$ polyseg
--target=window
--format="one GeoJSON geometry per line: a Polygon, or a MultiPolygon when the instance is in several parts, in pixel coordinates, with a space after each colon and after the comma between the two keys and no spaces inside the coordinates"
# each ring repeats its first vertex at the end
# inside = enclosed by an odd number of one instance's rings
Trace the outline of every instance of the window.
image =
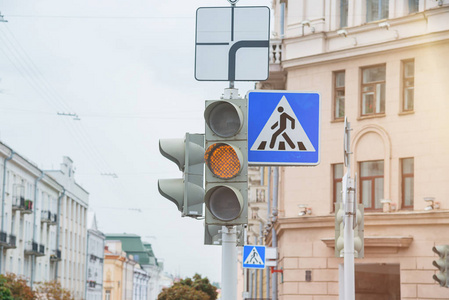
{"type": "MultiPolygon", "coordinates": [[[[342,185],[343,169],[343,165],[341,162],[340,164],[336,164],[332,165],[333,177],[333,203],[342,203],[342,185]]],[[[332,211],[334,211],[335,207],[336,206],[332,205],[332,211]]]]}
{"type": "Polygon", "coordinates": [[[340,0],[340,28],[347,27],[348,19],[348,0],[340,0]]]}
{"type": "Polygon", "coordinates": [[[419,0],[408,0],[408,5],[409,13],[414,13],[419,11],[419,0]]]}
{"type": "Polygon", "coordinates": [[[379,66],[375,66],[362,69],[362,84],[361,91],[362,89],[361,114],[362,116],[366,116],[385,113],[385,95],[386,85],[385,81],[386,75],[386,65],[381,65],[379,66]]]}
{"type": "Polygon", "coordinates": [[[381,199],[383,198],[384,184],[384,162],[381,160],[377,161],[361,162],[360,165],[360,193],[361,201],[364,205],[365,209],[378,210],[382,209],[381,199]]]}
{"type": "Polygon", "coordinates": [[[414,158],[406,158],[401,160],[401,164],[402,198],[402,209],[408,209],[413,208],[414,200],[414,158]]]}
{"type": "Polygon", "coordinates": [[[334,120],[341,119],[343,119],[345,115],[345,71],[337,71],[339,72],[334,72],[334,120]]]}
{"type": "Polygon", "coordinates": [[[378,20],[386,19],[388,18],[389,8],[389,0],[367,0],[366,3],[366,22],[370,22],[378,20]]]}
{"type": "Polygon", "coordinates": [[[403,100],[402,111],[405,112],[409,112],[414,110],[414,60],[410,60],[408,61],[404,61],[403,64],[402,84],[403,88],[403,96],[402,94],[403,100]]]}

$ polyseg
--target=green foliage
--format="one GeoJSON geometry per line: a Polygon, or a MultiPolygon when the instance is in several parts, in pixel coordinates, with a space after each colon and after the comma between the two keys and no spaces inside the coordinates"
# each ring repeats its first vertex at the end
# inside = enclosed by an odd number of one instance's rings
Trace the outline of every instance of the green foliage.
{"type": "MultiPolygon", "coordinates": [[[[0,275],[0,285],[7,294],[6,290],[9,290],[12,299],[17,300],[37,300],[36,295],[27,284],[27,280],[22,277],[20,277],[12,273],[9,273],[5,275],[0,275]]],[[[4,298],[7,299],[9,298],[4,298]]]]}
{"type": "Polygon", "coordinates": [[[0,276],[0,299],[5,300],[14,300],[12,296],[11,292],[9,288],[5,287],[6,279],[2,276],[0,276]]]}
{"type": "Polygon", "coordinates": [[[158,296],[158,300],[216,300],[218,295],[216,291],[217,288],[210,283],[207,277],[203,278],[198,274],[193,275],[193,281],[191,278],[187,278],[179,282],[175,283],[172,287],[164,289],[158,296]]]}
{"type": "Polygon", "coordinates": [[[12,273],[9,273],[5,275],[0,275],[0,300],[68,300],[72,300],[74,299],[68,290],[62,288],[59,282],[55,281],[46,282],[38,284],[35,293],[27,284],[27,280],[12,273]]]}
{"type": "Polygon", "coordinates": [[[49,299],[54,300],[74,300],[73,296],[71,294],[68,290],[62,288],[60,283],[59,282],[54,280],[55,281],[44,282],[39,284],[37,288],[37,299],[40,300],[45,300],[49,299]]]}

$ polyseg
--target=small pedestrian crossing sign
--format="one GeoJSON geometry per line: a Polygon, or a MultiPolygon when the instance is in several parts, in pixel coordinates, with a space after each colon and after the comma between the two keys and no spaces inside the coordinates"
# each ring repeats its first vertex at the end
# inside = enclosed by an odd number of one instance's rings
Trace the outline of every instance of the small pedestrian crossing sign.
{"type": "Polygon", "coordinates": [[[248,93],[248,163],[254,165],[319,165],[320,157],[319,145],[320,141],[320,97],[318,93],[311,93],[284,91],[252,91],[248,93]]]}
{"type": "Polygon", "coordinates": [[[264,269],[265,267],[265,246],[244,245],[243,254],[243,268],[264,269]]]}

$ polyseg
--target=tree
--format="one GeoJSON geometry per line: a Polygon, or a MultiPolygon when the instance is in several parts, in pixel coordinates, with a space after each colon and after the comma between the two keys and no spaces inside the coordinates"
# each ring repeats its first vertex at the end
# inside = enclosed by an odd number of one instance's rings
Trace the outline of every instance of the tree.
{"type": "Polygon", "coordinates": [[[39,284],[36,290],[37,292],[37,299],[40,300],[45,300],[49,299],[54,300],[74,300],[73,296],[71,294],[68,290],[62,288],[60,283],[58,281],[54,280],[55,281],[44,282],[39,284]]]}
{"type": "Polygon", "coordinates": [[[10,289],[5,286],[6,280],[3,276],[1,277],[0,278],[0,299],[7,300],[14,300],[11,293],[10,289]]]}
{"type": "MultiPolygon", "coordinates": [[[[37,299],[35,294],[27,284],[27,280],[12,273],[9,273],[5,275],[0,275],[0,279],[2,290],[7,294],[6,290],[9,290],[13,300],[35,300],[37,299]]],[[[7,299],[9,298],[4,298],[7,299]]]]}
{"type": "Polygon", "coordinates": [[[179,282],[175,283],[172,287],[164,289],[158,296],[158,300],[217,300],[217,288],[210,283],[207,277],[203,278],[198,274],[193,275],[193,281],[191,278],[187,278],[179,282]]]}

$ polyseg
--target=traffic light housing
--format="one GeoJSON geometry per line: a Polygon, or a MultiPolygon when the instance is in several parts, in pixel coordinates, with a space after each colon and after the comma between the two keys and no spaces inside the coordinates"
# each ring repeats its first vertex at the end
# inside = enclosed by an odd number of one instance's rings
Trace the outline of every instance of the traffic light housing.
{"type": "Polygon", "coordinates": [[[437,246],[434,246],[431,250],[439,256],[439,259],[433,261],[432,264],[439,270],[438,274],[434,274],[433,277],[434,280],[439,283],[440,286],[445,287],[449,287],[449,245],[441,245],[437,246]]]}
{"type": "MultiPolygon", "coordinates": [[[[206,166],[205,171],[205,195],[204,199],[206,208],[205,213],[206,224],[226,226],[248,224],[248,213],[247,202],[248,194],[247,147],[247,99],[232,99],[210,100],[206,101],[204,114],[205,122],[205,153],[204,158],[206,166]]],[[[233,97],[233,89],[229,95],[229,99],[233,97]]]]}
{"type": "Polygon", "coordinates": [[[203,190],[204,168],[204,134],[194,134],[186,133],[185,139],[160,139],[159,144],[160,153],[165,157],[174,162],[183,173],[183,178],[169,179],[158,179],[158,189],[160,194],[174,203],[183,216],[193,217],[195,218],[203,216],[204,189],[203,190]]]}
{"type": "MultiPolygon", "coordinates": [[[[363,204],[357,204],[357,210],[354,222],[354,244],[355,258],[364,258],[364,208],[363,204]]],[[[345,214],[344,209],[344,205],[341,203],[336,203],[335,206],[335,257],[343,257],[344,249],[344,216],[345,214]]]]}

